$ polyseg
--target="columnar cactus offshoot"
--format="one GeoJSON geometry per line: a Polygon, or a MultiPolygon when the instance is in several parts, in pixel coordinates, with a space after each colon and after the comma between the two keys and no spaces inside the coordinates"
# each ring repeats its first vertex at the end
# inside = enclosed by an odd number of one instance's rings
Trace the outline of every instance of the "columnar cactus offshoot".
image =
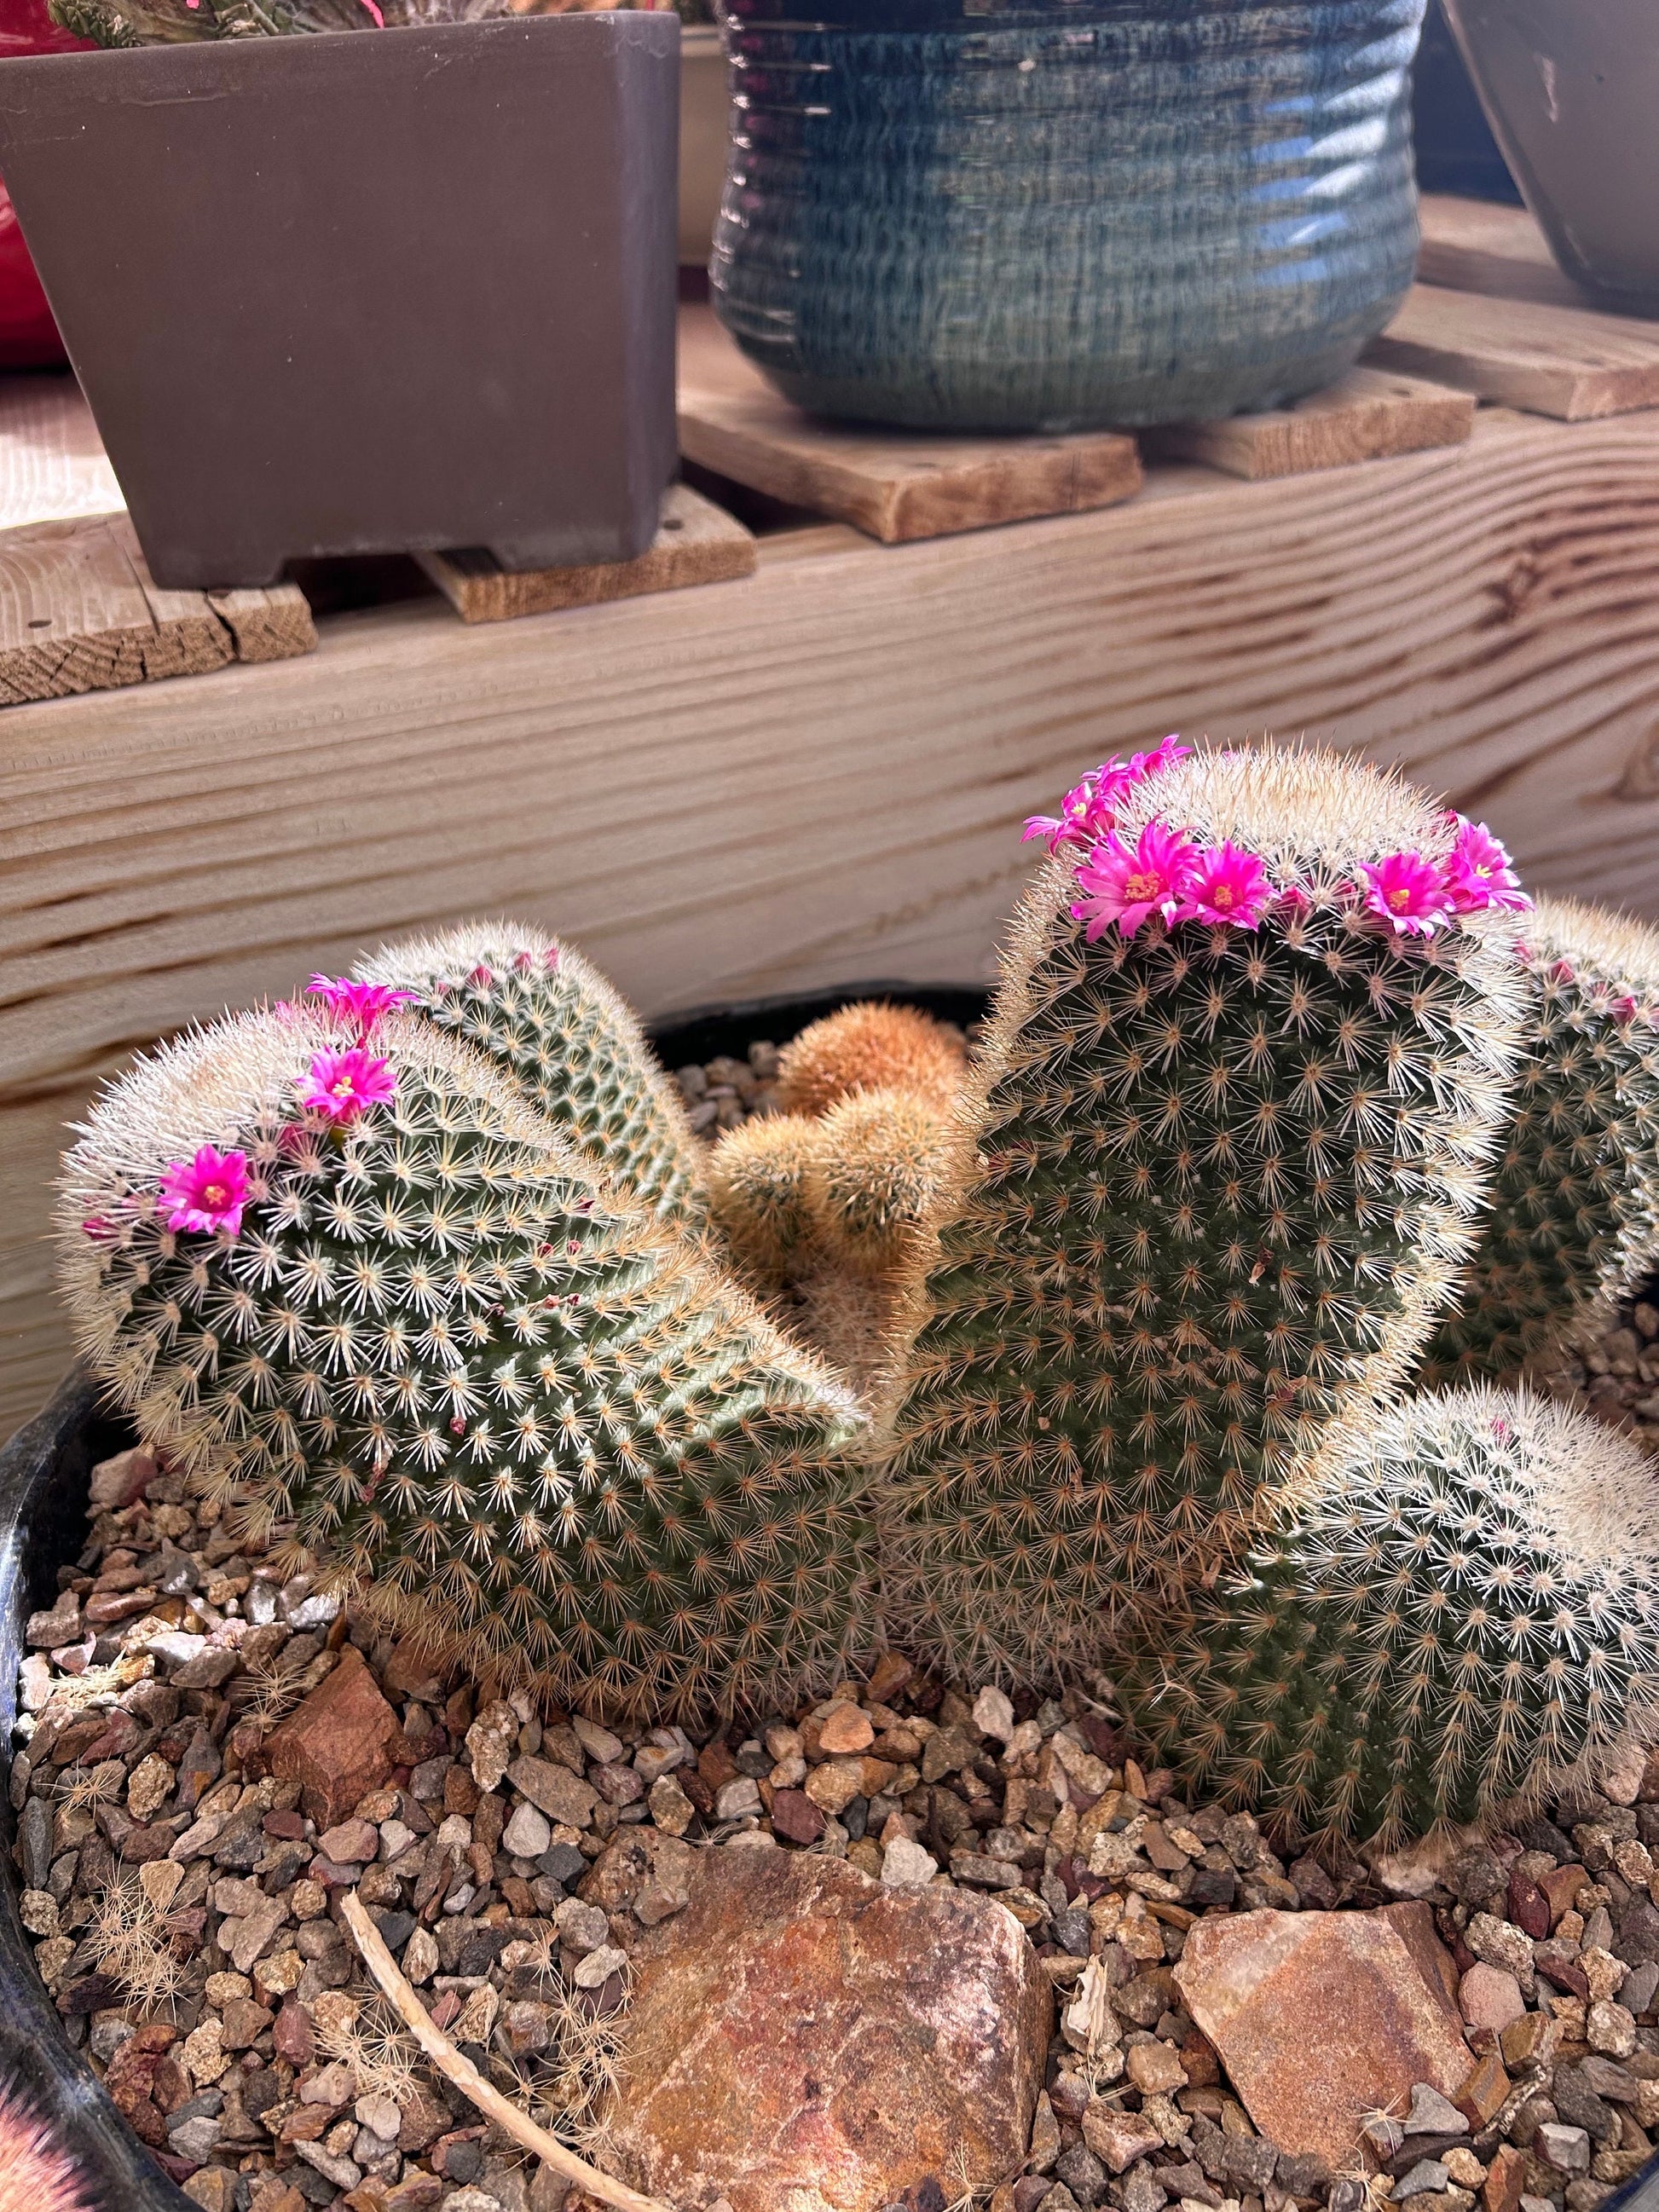
{"type": "Polygon", "coordinates": [[[1021,908],[970,1090],[936,1259],[915,1290],[908,1384],[892,1411],[884,1536],[892,1623],[960,1668],[1039,1676],[1085,1650],[1109,1613],[1131,1615],[1188,1579],[1219,1570],[1277,1495],[1306,1479],[1336,1418],[1408,1374],[1468,1254],[1516,1046],[1514,878],[1471,879],[1482,833],[1438,812],[1393,778],[1341,757],[1273,749],[1188,758],[1169,742],[1085,780],[1055,820],[1034,823],[1054,856],[1021,908]]]}
{"type": "Polygon", "coordinates": [[[294,1541],[331,1554],[336,1577],[363,1588],[372,1615],[483,1680],[617,1710],[694,1711],[789,1686],[830,1671],[861,1614],[866,1559],[855,1408],[820,1367],[778,1334],[752,1302],[595,1171],[472,1048],[362,984],[335,987],[326,1004],[232,1018],[140,1063],[101,1100],[68,1160],[60,1218],[65,1281],[82,1343],[145,1437],[242,1498],[254,1529],[292,1523],[294,1541]]]}
{"type": "Polygon", "coordinates": [[[1459,1309],[1440,1323],[1425,1370],[1428,1379],[1499,1379],[1561,1348],[1572,1334],[1632,1290],[1659,1260],[1659,932],[1607,913],[1546,897],[1526,927],[1522,1063],[1504,1144],[1496,1163],[1492,1195],[1459,1309]]]}
{"type": "Polygon", "coordinates": [[[703,1161],[677,1088],[658,1065],[631,1007],[604,975],[574,950],[526,925],[465,926],[428,939],[397,942],[358,962],[355,973],[364,981],[399,988],[431,1021],[468,1041],[499,1067],[611,1177],[668,1221],[694,1230],[703,1221],[699,1185],[703,1161]]]}
{"type": "Polygon", "coordinates": [[[1140,1728],[1194,1787],[1285,1818],[1313,1836],[1403,1838],[1446,1821],[1468,1822],[1577,1768],[1590,1782],[1624,1737],[1651,1741],[1659,1710],[1659,1490],[1651,1461],[1630,1439],[1582,1414],[1533,1397],[1480,1389],[1409,1401],[1357,1425],[1315,1494],[1212,1593],[1194,1591],[1189,1626],[1125,1660],[1118,1677],[1140,1728]]]}

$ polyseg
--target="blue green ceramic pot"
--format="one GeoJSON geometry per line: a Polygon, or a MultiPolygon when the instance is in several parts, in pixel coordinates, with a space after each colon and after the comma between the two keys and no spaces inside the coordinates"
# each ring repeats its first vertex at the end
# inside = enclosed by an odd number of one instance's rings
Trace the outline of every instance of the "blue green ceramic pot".
{"type": "Polygon", "coordinates": [[[1043,429],[1201,419],[1277,405],[1332,381],[1388,321],[1411,280],[1417,244],[1407,80],[1425,0],[721,0],[732,71],[732,146],[710,276],[715,308],[742,348],[790,399],[823,414],[939,429],[1043,429]]]}

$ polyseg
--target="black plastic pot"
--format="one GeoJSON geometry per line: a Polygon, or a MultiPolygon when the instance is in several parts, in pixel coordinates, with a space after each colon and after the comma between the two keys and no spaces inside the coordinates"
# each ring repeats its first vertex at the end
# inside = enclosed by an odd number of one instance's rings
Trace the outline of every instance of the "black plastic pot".
{"type": "Polygon", "coordinates": [[[1419,190],[1519,204],[1522,197],[1494,137],[1439,0],[1430,0],[1413,75],[1413,118],[1417,176],[1419,190]]]}
{"type": "Polygon", "coordinates": [[[623,560],[647,549],[677,464],[674,406],[678,22],[673,11],[629,9],[58,55],[0,63],[0,167],[158,585],[204,587],[269,585],[298,556],[486,546],[508,568],[623,560]]]}
{"type": "MultiPolygon", "coordinates": [[[[66,2042],[56,2008],[41,1983],[18,1913],[18,1873],[11,1856],[15,1825],[7,1788],[0,1784],[0,2083],[9,2078],[29,2097],[83,2167],[95,2212],[199,2212],[132,2136],[82,2055],[66,2042]]],[[[100,1413],[95,1388],[83,1375],[72,1374],[45,1411],[0,1449],[0,1766],[9,1771],[19,1660],[28,1613],[50,1605],[57,1595],[57,1569],[78,1556],[86,1538],[86,1492],[92,1467],[135,1441],[130,1428],[100,1413]]],[[[741,1057],[754,1039],[785,1042],[810,1023],[854,1000],[891,997],[966,1025],[983,1013],[987,995],[982,990],[877,981],[806,997],[776,997],[694,1010],[653,1025],[652,1034],[664,1064],[674,1067],[727,1054],[741,1057]]]]}

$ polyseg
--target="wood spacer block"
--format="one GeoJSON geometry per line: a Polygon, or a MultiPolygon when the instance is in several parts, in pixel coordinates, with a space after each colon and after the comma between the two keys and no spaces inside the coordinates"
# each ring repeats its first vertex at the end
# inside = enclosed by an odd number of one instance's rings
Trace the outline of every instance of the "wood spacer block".
{"type": "Polygon", "coordinates": [[[1502,299],[1419,283],[1413,287],[1393,324],[1365,356],[1373,367],[1419,374],[1474,393],[1484,400],[1573,422],[1659,406],[1659,323],[1540,301],[1502,299]]]}
{"type": "Polygon", "coordinates": [[[1473,394],[1407,375],[1361,367],[1332,386],[1282,409],[1143,433],[1150,448],[1160,454],[1203,462],[1253,481],[1288,477],[1413,452],[1463,444],[1472,434],[1476,404],[1473,394]]]}
{"type": "Polygon", "coordinates": [[[317,643],[308,605],[295,586],[216,594],[160,589],[153,583],[127,515],[116,514],[46,522],[0,532],[0,705],[37,701],[215,670],[236,659],[270,660],[309,652],[317,643]]]}
{"type": "Polygon", "coordinates": [[[669,490],[657,538],[646,553],[629,562],[520,571],[502,569],[489,552],[481,550],[417,553],[415,557],[466,623],[491,622],[740,578],[754,574],[758,558],[751,532],[723,509],[681,483],[669,490]]]}

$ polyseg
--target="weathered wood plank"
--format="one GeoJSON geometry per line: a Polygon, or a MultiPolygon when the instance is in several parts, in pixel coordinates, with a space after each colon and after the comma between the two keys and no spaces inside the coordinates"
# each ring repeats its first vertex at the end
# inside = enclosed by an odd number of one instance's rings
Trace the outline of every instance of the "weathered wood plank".
{"type": "Polygon", "coordinates": [[[66,371],[0,377],[0,530],[121,511],[125,505],[89,410],[72,374],[66,371]]]}
{"type": "Polygon", "coordinates": [[[1419,283],[1413,287],[1389,331],[1369,349],[1365,360],[1372,366],[1423,375],[1474,393],[1481,399],[1574,422],[1659,406],[1659,324],[1532,301],[1504,300],[1419,283]]]}
{"type": "Polygon", "coordinates": [[[1402,374],[1360,366],[1336,384],[1284,408],[1206,422],[1180,425],[1143,434],[1143,443],[1160,454],[1200,461],[1249,480],[1265,480],[1462,443],[1471,435],[1476,404],[1473,394],[1402,374]]]}
{"type": "Polygon", "coordinates": [[[1098,509],[1130,498],[1143,482],[1139,451],[1133,438],[1113,433],[1022,437],[938,436],[818,421],[790,406],[741,356],[705,307],[683,309],[678,410],[680,449],[685,459],[772,497],[851,524],[887,544],[908,542],[1018,520],[1098,509]]]}
{"type": "Polygon", "coordinates": [[[1524,208],[1441,194],[1423,194],[1419,200],[1422,239],[1417,273],[1420,283],[1504,299],[1594,309],[1597,303],[1558,267],[1541,228],[1524,208]]]}
{"type": "Polygon", "coordinates": [[[159,592],[151,583],[126,517],[119,514],[46,523],[0,534],[0,703],[39,701],[220,668],[234,657],[230,635],[200,592],[159,592]]]}
{"type": "Polygon", "coordinates": [[[1176,727],[1226,740],[1267,728],[1366,749],[1487,817],[1515,846],[1530,883],[1659,913],[1659,414],[1570,426],[1484,410],[1468,445],[1260,486],[1185,463],[1154,468],[1143,499],[1100,513],[887,549],[832,526],[780,541],[731,594],[668,593],[574,611],[563,622],[467,628],[433,600],[336,618],[312,656],[192,684],[15,708],[0,723],[0,1425],[21,1417],[66,1353],[41,1237],[58,1134],[106,1066],[155,1036],[344,963],[366,939],[477,912],[526,914],[581,942],[647,1010],[868,976],[981,977],[1030,859],[1017,825],[1102,755],[1176,727]]]}
{"type": "Polygon", "coordinates": [[[492,622],[740,578],[752,574],[757,565],[756,539],[745,527],[721,507],[681,483],[670,489],[657,538],[646,553],[629,562],[525,571],[504,570],[487,550],[416,553],[416,559],[464,620],[470,623],[492,622]]]}
{"type": "Polygon", "coordinates": [[[205,594],[209,605],[229,632],[237,660],[256,663],[290,658],[315,650],[317,637],[310,607],[301,592],[292,584],[270,587],[242,588],[205,594]]]}

